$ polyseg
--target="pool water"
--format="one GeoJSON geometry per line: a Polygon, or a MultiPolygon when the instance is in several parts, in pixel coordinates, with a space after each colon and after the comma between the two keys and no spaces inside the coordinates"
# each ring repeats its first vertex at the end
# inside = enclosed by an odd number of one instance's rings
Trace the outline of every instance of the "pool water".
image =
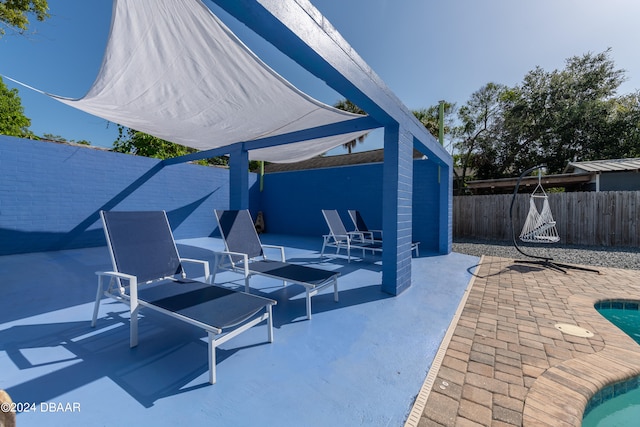
{"type": "Polygon", "coordinates": [[[591,409],[583,419],[582,427],[625,427],[638,426],[640,422],[640,388],[636,388],[635,390],[626,392],[608,400],[591,409]]]}
{"type": "MultiPolygon", "coordinates": [[[[640,382],[639,378],[634,379],[610,386],[600,391],[591,401],[587,407],[586,415],[583,419],[582,427],[617,427],[636,426],[640,425],[640,382]]],[[[608,304],[618,308],[603,308],[596,305],[599,313],[618,327],[640,344],[640,311],[638,311],[638,303],[629,303],[619,302],[608,304]],[[630,309],[625,309],[627,303],[630,309]]]]}
{"type": "MultiPolygon", "coordinates": [[[[600,314],[611,322],[640,344],[640,312],[638,309],[606,308],[599,308],[598,311],[600,314]]],[[[638,306],[638,303],[626,303],[624,307],[633,306],[638,306]]]]}

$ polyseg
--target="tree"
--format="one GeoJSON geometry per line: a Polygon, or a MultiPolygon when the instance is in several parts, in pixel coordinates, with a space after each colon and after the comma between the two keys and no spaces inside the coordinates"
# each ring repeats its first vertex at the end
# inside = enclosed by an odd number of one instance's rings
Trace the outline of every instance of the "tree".
{"type": "MultiPolygon", "coordinates": [[[[412,111],[414,115],[425,127],[433,136],[438,135],[439,131],[439,105],[428,107],[412,111]]],[[[367,113],[347,99],[344,99],[337,102],[334,107],[348,112],[365,115],[367,113]]],[[[445,134],[449,134],[453,125],[451,117],[455,109],[455,104],[446,102],[444,106],[445,111],[444,122],[445,134]]],[[[366,134],[356,140],[343,144],[343,147],[351,154],[354,147],[359,143],[363,142],[367,135],[366,134]]]]}
{"type": "Polygon", "coordinates": [[[601,152],[596,155],[603,159],[626,158],[631,158],[640,157],[640,93],[636,91],[635,93],[627,95],[617,98],[615,104],[612,108],[610,126],[607,130],[610,143],[603,147],[601,152]]]}
{"type": "Polygon", "coordinates": [[[142,132],[137,131],[133,129],[118,125],[118,138],[113,144],[113,151],[132,154],[147,157],[163,159],[185,155],[196,151],[186,147],[172,143],[142,132]]]}
{"type": "MultiPolygon", "coordinates": [[[[433,106],[412,111],[413,114],[433,136],[439,135],[439,104],[433,106]]],[[[444,129],[444,135],[451,135],[454,126],[453,115],[456,109],[455,103],[444,102],[444,115],[443,119],[444,129]]]]}
{"type": "MultiPolygon", "coordinates": [[[[11,29],[21,34],[27,30],[29,25],[28,15],[33,13],[38,21],[43,21],[49,17],[47,0],[6,0],[0,2],[0,38],[6,33],[6,29],[11,29]]],[[[0,134],[22,137],[33,138],[33,133],[29,131],[30,121],[24,114],[24,110],[21,104],[17,89],[13,89],[9,90],[0,77],[0,134]]]]}
{"type": "Polygon", "coordinates": [[[77,141],[73,140],[68,140],[65,138],[59,135],[55,135],[48,133],[46,133],[42,135],[42,139],[48,140],[56,142],[71,143],[83,145],[91,145],[90,141],[82,140],[77,141]]]}
{"type": "Polygon", "coordinates": [[[511,155],[509,144],[504,143],[502,139],[503,121],[503,107],[502,98],[508,87],[496,83],[490,82],[472,94],[468,102],[458,110],[459,126],[455,127],[452,132],[456,141],[455,148],[458,155],[457,161],[460,172],[455,172],[458,190],[458,194],[464,194],[464,185],[472,168],[477,178],[493,175],[502,175],[505,171],[507,160],[511,155]]]}
{"type": "MultiPolygon", "coordinates": [[[[118,138],[113,144],[113,151],[160,159],[164,159],[176,157],[196,152],[197,150],[167,141],[133,129],[118,125],[118,138]]],[[[198,161],[199,164],[208,165],[228,165],[228,160],[225,156],[220,156],[198,161]]]]}
{"type": "MultiPolygon", "coordinates": [[[[334,104],[334,108],[337,108],[351,113],[358,114],[366,115],[366,112],[357,106],[347,99],[343,99],[334,104]]],[[[343,147],[348,150],[348,154],[351,154],[353,149],[358,143],[362,143],[366,138],[367,134],[365,134],[356,139],[343,144],[343,147]]]]}
{"type": "Polygon", "coordinates": [[[31,124],[30,119],[25,116],[23,107],[17,89],[8,89],[0,76],[0,134],[12,136],[33,138],[33,134],[28,128],[31,124]]]}
{"type": "Polygon", "coordinates": [[[21,34],[28,30],[29,24],[28,15],[33,13],[38,21],[43,21],[50,16],[48,13],[48,4],[47,0],[6,0],[0,2],[0,37],[6,33],[5,29],[8,28],[16,31],[21,34]]]}
{"type": "MultiPolygon", "coordinates": [[[[538,67],[526,75],[522,84],[505,94],[505,137],[521,149],[522,155],[513,159],[513,173],[536,164],[546,163],[549,173],[561,173],[568,161],[601,159],[605,154],[614,155],[611,146],[637,146],[637,97],[616,98],[616,91],[624,80],[624,71],[615,69],[609,50],[598,54],[589,53],[579,57],[572,57],[567,60],[565,69],[547,72],[538,67]]],[[[625,153],[616,151],[620,156],[625,153]]]]}

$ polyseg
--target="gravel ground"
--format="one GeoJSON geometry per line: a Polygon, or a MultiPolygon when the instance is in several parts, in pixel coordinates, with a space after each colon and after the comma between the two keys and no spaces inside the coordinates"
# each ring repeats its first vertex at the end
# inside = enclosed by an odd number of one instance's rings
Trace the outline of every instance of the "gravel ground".
{"type": "MultiPolygon", "coordinates": [[[[544,245],[535,245],[523,244],[517,243],[523,252],[531,255],[549,257],[560,263],[640,270],[640,248],[577,246],[556,244],[544,245]]],[[[504,242],[476,241],[466,240],[453,242],[453,251],[460,253],[476,256],[487,255],[515,259],[529,259],[518,252],[511,241],[504,242]]]]}

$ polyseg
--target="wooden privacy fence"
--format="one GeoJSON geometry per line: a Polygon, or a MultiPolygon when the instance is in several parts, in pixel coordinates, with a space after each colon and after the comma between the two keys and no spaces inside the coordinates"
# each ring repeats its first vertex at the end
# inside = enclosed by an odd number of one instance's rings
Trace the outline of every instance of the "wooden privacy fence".
{"type": "MultiPolygon", "coordinates": [[[[560,238],[560,244],[640,247],[640,191],[617,191],[613,192],[585,192],[549,193],[549,202],[560,238]]],[[[457,196],[453,198],[453,239],[510,240],[512,236],[509,212],[513,194],[499,195],[457,196]]],[[[529,210],[529,194],[518,194],[514,204],[513,217],[516,239],[520,234],[529,210]]]]}

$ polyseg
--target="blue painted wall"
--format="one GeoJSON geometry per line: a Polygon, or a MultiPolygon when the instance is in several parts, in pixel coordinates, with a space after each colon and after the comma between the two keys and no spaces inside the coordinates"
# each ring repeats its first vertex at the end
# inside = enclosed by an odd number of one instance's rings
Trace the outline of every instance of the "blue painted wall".
{"type": "MultiPolygon", "coordinates": [[[[99,210],[166,210],[177,239],[218,235],[212,209],[229,209],[229,170],[186,164],[163,166],[160,160],[103,151],[86,147],[36,141],[0,136],[0,255],[105,245],[99,217],[99,210]]],[[[249,203],[252,216],[262,209],[269,233],[317,236],[321,248],[321,236],[328,231],[320,209],[338,209],[349,230],[352,226],[346,210],[355,208],[361,211],[370,228],[379,229],[382,225],[382,163],[355,166],[269,174],[264,176],[264,191],[259,193],[258,176],[249,173],[250,192],[249,203]]],[[[415,160],[413,175],[413,239],[421,241],[421,254],[438,251],[438,168],[431,161],[415,160]]]]}
{"type": "MultiPolygon", "coordinates": [[[[211,236],[216,227],[213,208],[229,209],[229,170],[189,164],[180,164],[163,167],[160,160],[110,152],[86,147],[27,140],[0,135],[0,255],[105,245],[105,241],[99,218],[99,210],[166,210],[176,238],[211,236]]],[[[259,197],[256,174],[250,174],[252,212],[257,212],[259,197]]]]}
{"type": "MultiPolygon", "coordinates": [[[[320,236],[327,233],[328,229],[321,213],[321,209],[337,209],[349,231],[354,228],[347,212],[350,208],[360,210],[370,229],[382,229],[382,204],[383,164],[369,164],[363,165],[266,174],[264,178],[264,187],[260,204],[264,215],[267,232],[271,233],[318,236],[319,248],[322,242],[320,236]]],[[[438,206],[439,200],[438,167],[428,160],[414,160],[413,183],[413,240],[421,241],[421,253],[438,252],[438,206]]]]}

